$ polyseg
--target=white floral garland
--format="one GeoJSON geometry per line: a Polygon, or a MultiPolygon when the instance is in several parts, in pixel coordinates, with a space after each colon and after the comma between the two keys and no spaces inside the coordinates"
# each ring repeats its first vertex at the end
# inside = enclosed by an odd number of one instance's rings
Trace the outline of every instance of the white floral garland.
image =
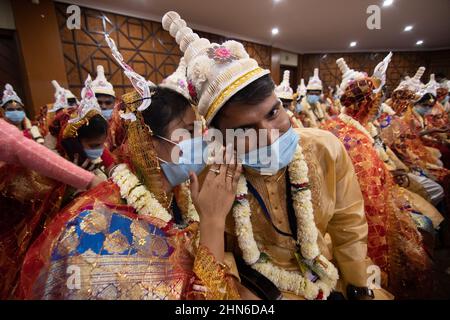
{"type": "MultiPolygon", "coordinates": [[[[150,216],[153,218],[157,218],[167,223],[172,220],[172,215],[166,210],[146,187],[140,183],[139,179],[129,170],[126,164],[119,164],[114,170],[111,176],[114,183],[115,183],[119,186],[121,197],[126,200],[128,205],[132,206],[138,214],[150,216]]],[[[199,216],[192,201],[189,188],[185,182],[180,186],[181,188],[182,196],[188,201],[187,214],[183,217],[186,223],[199,222],[199,216]]]]}
{"type": "Polygon", "coordinates": [[[189,223],[192,222],[199,222],[200,220],[198,213],[192,201],[191,195],[188,184],[187,183],[183,183],[180,187],[181,188],[182,196],[188,201],[187,212],[184,218],[185,222],[189,223]]]}
{"type": "Polygon", "coordinates": [[[251,209],[247,198],[248,192],[246,178],[241,176],[238,184],[236,202],[233,208],[233,216],[235,221],[238,244],[243,254],[243,258],[246,263],[269,279],[281,290],[304,296],[307,299],[316,299],[321,291],[325,300],[335,287],[339,277],[338,272],[334,265],[321,254],[317,243],[318,231],[314,221],[314,217],[311,194],[309,187],[308,169],[301,146],[298,144],[293,160],[288,168],[291,182],[293,186],[293,204],[298,226],[297,236],[302,256],[312,264],[319,278],[314,283],[298,271],[288,271],[275,265],[261,253],[254,238],[251,220],[251,209]]]}
{"type": "Polygon", "coordinates": [[[138,214],[148,216],[159,219],[166,223],[172,220],[172,216],[159,202],[145,186],[141,184],[139,180],[128,168],[126,164],[119,164],[114,170],[111,177],[113,181],[117,184],[120,189],[121,197],[126,200],[128,205],[132,206],[138,214]]]}

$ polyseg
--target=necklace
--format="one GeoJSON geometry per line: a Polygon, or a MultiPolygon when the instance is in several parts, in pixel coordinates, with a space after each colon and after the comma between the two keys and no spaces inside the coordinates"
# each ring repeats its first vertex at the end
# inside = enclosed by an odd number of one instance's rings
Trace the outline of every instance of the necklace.
{"type": "Polygon", "coordinates": [[[299,261],[301,271],[289,271],[275,265],[267,254],[260,251],[254,237],[251,221],[251,208],[247,197],[248,193],[247,182],[243,174],[240,178],[238,185],[235,204],[233,210],[239,247],[242,251],[245,262],[273,282],[279,289],[303,296],[307,299],[325,299],[335,287],[339,277],[336,267],[322,255],[317,244],[318,230],[314,221],[314,217],[311,191],[309,187],[308,168],[301,146],[298,145],[293,160],[288,168],[292,194],[293,205],[297,221],[297,243],[300,249],[296,255],[299,261]]]}

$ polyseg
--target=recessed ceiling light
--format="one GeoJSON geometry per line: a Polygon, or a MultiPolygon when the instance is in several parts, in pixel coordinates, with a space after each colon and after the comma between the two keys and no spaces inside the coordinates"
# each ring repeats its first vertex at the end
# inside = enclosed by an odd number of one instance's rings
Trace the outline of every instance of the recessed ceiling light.
{"type": "Polygon", "coordinates": [[[422,40],[418,40],[416,43],[416,45],[420,46],[421,45],[425,42],[422,40]]]}
{"type": "Polygon", "coordinates": [[[413,28],[413,26],[411,25],[409,25],[405,27],[404,30],[406,32],[408,32],[412,30],[413,28]]]}
{"type": "Polygon", "coordinates": [[[276,35],[279,34],[279,29],[275,27],[276,28],[273,28],[271,32],[272,32],[272,35],[276,35]]]}
{"type": "Polygon", "coordinates": [[[356,43],[358,42],[354,41],[350,43],[350,47],[354,47],[358,44],[356,43]]]}
{"type": "Polygon", "coordinates": [[[395,0],[384,0],[383,5],[383,7],[387,7],[392,5],[394,1],[395,0]]]}

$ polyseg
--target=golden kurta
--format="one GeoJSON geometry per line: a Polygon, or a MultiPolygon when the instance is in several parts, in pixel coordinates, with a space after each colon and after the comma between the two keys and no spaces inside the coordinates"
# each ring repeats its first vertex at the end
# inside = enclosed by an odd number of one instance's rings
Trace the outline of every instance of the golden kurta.
{"type": "MultiPolygon", "coordinates": [[[[349,284],[361,287],[367,286],[367,267],[373,263],[367,257],[367,240],[368,228],[365,216],[363,200],[358,181],[351,161],[344,147],[336,137],[327,131],[309,128],[295,128],[296,132],[300,135],[300,143],[303,148],[305,157],[308,163],[316,225],[319,231],[318,243],[322,253],[325,257],[333,261],[340,271],[340,276],[343,281],[340,285],[349,284]],[[327,233],[331,238],[332,244],[327,243],[325,239],[327,233]]],[[[261,250],[270,255],[273,263],[288,270],[299,270],[294,254],[296,250],[295,242],[291,237],[280,235],[266,218],[256,199],[249,192],[249,200],[252,212],[251,219],[255,238],[261,250]]],[[[286,167],[272,176],[263,176],[249,169],[244,170],[247,179],[255,188],[261,196],[270,213],[273,222],[277,228],[284,232],[291,233],[289,225],[286,204],[286,185],[285,179],[286,167]]],[[[234,222],[231,213],[227,221],[228,244],[238,248],[234,236],[234,222]]],[[[284,294],[289,298],[299,298],[289,294],[284,294]]],[[[239,254],[239,249],[234,249],[235,253],[239,254]]]]}

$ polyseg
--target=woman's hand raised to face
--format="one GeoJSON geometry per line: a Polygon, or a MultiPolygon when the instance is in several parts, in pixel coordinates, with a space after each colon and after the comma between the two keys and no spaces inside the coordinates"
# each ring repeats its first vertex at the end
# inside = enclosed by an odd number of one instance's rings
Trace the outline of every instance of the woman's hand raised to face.
{"type": "Polygon", "coordinates": [[[232,148],[228,147],[225,154],[225,164],[213,164],[209,170],[201,188],[199,185],[198,178],[194,172],[190,173],[190,182],[191,196],[194,204],[200,217],[200,244],[206,246],[214,256],[221,263],[224,259],[224,243],[225,221],[228,214],[231,210],[234,202],[237,186],[242,170],[242,165],[237,162],[237,157],[235,156],[232,148]]]}
{"type": "Polygon", "coordinates": [[[231,209],[234,202],[237,186],[242,170],[242,165],[238,162],[231,145],[226,150],[224,158],[224,164],[214,164],[210,167],[202,187],[199,186],[198,178],[194,172],[190,173],[190,185],[192,199],[202,221],[224,224],[226,217],[231,209]]]}

